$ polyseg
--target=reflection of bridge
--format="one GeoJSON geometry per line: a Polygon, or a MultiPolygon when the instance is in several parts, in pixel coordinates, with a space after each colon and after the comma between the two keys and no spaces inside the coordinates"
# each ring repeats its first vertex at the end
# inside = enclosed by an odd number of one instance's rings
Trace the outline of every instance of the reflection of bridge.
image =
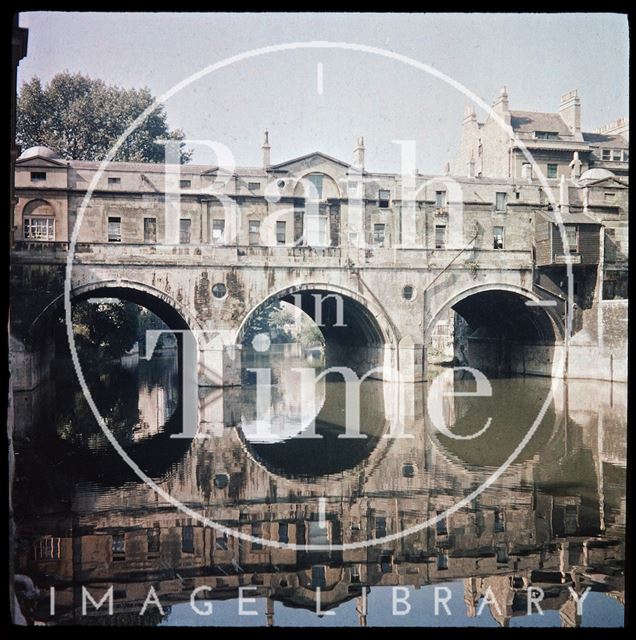
{"type": "MultiPolygon", "coordinates": [[[[464,595],[467,613],[474,616],[478,598],[490,587],[501,604],[501,615],[491,607],[495,619],[502,625],[525,610],[524,589],[529,585],[541,586],[549,595],[544,608],[558,608],[563,624],[579,624],[568,587],[580,592],[587,586],[622,599],[625,513],[625,440],[626,398],[624,386],[571,381],[567,393],[559,394],[527,451],[491,489],[435,525],[387,543],[379,540],[447,509],[486,479],[497,459],[471,460],[475,453],[431,435],[420,400],[408,430],[416,438],[380,443],[364,465],[309,482],[272,474],[250,455],[234,430],[220,426],[211,440],[193,441],[185,456],[158,482],[195,511],[246,534],[300,545],[299,549],[271,547],[235,538],[202,526],[156,500],[153,490],[141,484],[96,492],[94,484],[75,485],[72,516],[61,516],[55,505],[46,505],[51,517],[41,513],[32,529],[34,556],[21,558],[21,569],[41,581],[42,574],[54,575],[60,615],[78,615],[82,584],[97,598],[113,583],[116,612],[138,611],[152,583],[164,605],[187,602],[194,589],[205,584],[213,589],[202,596],[213,599],[237,598],[240,586],[255,586],[253,594],[267,599],[270,613],[275,601],[315,610],[318,586],[323,611],[359,596],[361,588],[398,585],[422,586],[466,578],[464,595]],[[302,547],[321,539],[333,545],[373,540],[371,547],[306,552],[302,547]],[[326,497],[325,528],[320,527],[318,496],[326,497]]],[[[534,411],[533,394],[516,394],[516,416],[534,411]]],[[[211,392],[233,396],[241,391],[237,389],[211,392]]],[[[219,406],[239,404],[218,398],[219,406]]],[[[486,442],[482,448],[491,451],[494,444],[486,442]]],[[[517,424],[503,415],[504,424],[517,424]]]]}

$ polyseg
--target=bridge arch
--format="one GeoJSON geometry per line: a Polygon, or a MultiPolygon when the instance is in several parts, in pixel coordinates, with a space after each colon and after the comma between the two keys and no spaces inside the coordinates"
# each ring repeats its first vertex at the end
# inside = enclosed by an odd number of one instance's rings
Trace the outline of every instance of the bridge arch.
{"type": "MultiPolygon", "coordinates": [[[[489,283],[468,287],[453,294],[435,307],[426,325],[425,340],[429,346],[434,329],[445,313],[451,310],[464,319],[470,331],[468,338],[468,353],[459,354],[459,360],[467,357],[469,364],[494,374],[517,373],[562,377],[564,373],[564,352],[563,348],[564,332],[563,319],[558,317],[552,307],[542,306],[543,301],[534,292],[516,284],[506,283],[489,283]]],[[[454,336],[455,346],[459,345],[458,338],[454,336]]]]}
{"type": "MultiPolygon", "coordinates": [[[[147,309],[156,315],[172,330],[195,330],[201,328],[198,322],[186,308],[165,292],[146,284],[130,280],[120,279],[116,280],[100,281],[78,285],[72,288],[70,292],[71,301],[78,301],[96,297],[115,298],[135,303],[147,309]]],[[[45,321],[57,309],[64,306],[64,294],[62,293],[50,302],[37,316],[30,325],[29,336],[38,331],[41,323],[45,321]]]]}
{"type": "MultiPolygon", "coordinates": [[[[316,282],[292,285],[273,292],[246,314],[236,332],[235,343],[242,344],[248,324],[267,304],[277,299],[298,306],[315,321],[322,321],[320,328],[325,338],[327,354],[327,366],[347,366],[362,376],[375,367],[397,370],[398,366],[397,356],[400,334],[386,312],[375,302],[350,289],[332,283],[316,282]]],[[[370,377],[382,377],[378,374],[370,377]]]]}

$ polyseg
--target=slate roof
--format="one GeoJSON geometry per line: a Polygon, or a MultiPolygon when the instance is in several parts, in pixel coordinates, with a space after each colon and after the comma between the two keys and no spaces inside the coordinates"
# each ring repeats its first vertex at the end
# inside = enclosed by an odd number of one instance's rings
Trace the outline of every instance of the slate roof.
{"type": "Polygon", "coordinates": [[[600,225],[600,223],[590,216],[584,213],[561,213],[561,220],[560,220],[554,212],[538,211],[539,214],[550,222],[557,224],[562,220],[563,224],[577,224],[600,225]]]}
{"type": "Polygon", "coordinates": [[[612,135],[593,133],[583,133],[584,141],[594,147],[615,148],[624,149],[629,147],[627,140],[622,135],[612,135]]]}
{"type": "Polygon", "coordinates": [[[571,137],[571,132],[561,117],[558,113],[548,113],[528,111],[511,111],[511,126],[515,132],[524,133],[531,133],[537,131],[555,132],[560,136],[564,136],[571,137]]]}

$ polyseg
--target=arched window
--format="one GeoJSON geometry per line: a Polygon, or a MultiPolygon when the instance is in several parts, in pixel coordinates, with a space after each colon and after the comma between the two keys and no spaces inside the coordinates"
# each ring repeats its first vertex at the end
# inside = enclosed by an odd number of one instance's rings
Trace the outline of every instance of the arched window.
{"type": "Polygon", "coordinates": [[[26,204],[23,210],[23,225],[24,239],[34,241],[55,241],[55,215],[54,210],[50,203],[44,200],[33,200],[26,204]]]}

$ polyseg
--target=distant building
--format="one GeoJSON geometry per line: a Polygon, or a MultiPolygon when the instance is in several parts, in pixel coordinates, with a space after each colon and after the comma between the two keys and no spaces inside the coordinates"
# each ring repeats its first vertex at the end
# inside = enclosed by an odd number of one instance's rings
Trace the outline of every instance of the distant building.
{"type": "MultiPolygon", "coordinates": [[[[494,111],[513,131],[530,153],[547,180],[558,180],[563,176],[577,178],[588,169],[603,168],[618,176],[628,176],[629,123],[627,118],[622,118],[593,132],[583,132],[581,128],[581,102],[577,89],[562,95],[558,111],[552,112],[510,110],[507,90],[504,86],[493,105],[494,111]]],[[[495,178],[510,178],[525,182],[537,178],[536,169],[523,152],[518,142],[511,138],[496,118],[490,115],[483,123],[478,122],[474,107],[469,105],[463,121],[460,147],[454,162],[451,166],[453,175],[495,178]]]]}
{"type": "Polygon", "coordinates": [[[539,170],[547,182],[557,203],[557,212],[540,186],[540,206],[536,208],[534,241],[537,283],[559,296],[567,295],[567,257],[572,261],[574,298],[578,308],[574,331],[583,326],[583,316],[596,312],[595,301],[627,298],[629,158],[629,120],[623,117],[592,132],[583,132],[581,126],[581,100],[576,89],[564,94],[557,112],[510,110],[508,91],[504,86],[492,107],[497,117],[489,115],[483,123],[479,122],[473,105],[466,108],[459,149],[451,169],[453,174],[486,180],[509,179],[516,186],[515,191],[539,184],[539,170]],[[511,127],[518,140],[512,138],[500,122],[511,127]],[[565,237],[560,233],[559,220],[564,223],[565,237]],[[521,142],[532,157],[526,157],[521,142]]]}

